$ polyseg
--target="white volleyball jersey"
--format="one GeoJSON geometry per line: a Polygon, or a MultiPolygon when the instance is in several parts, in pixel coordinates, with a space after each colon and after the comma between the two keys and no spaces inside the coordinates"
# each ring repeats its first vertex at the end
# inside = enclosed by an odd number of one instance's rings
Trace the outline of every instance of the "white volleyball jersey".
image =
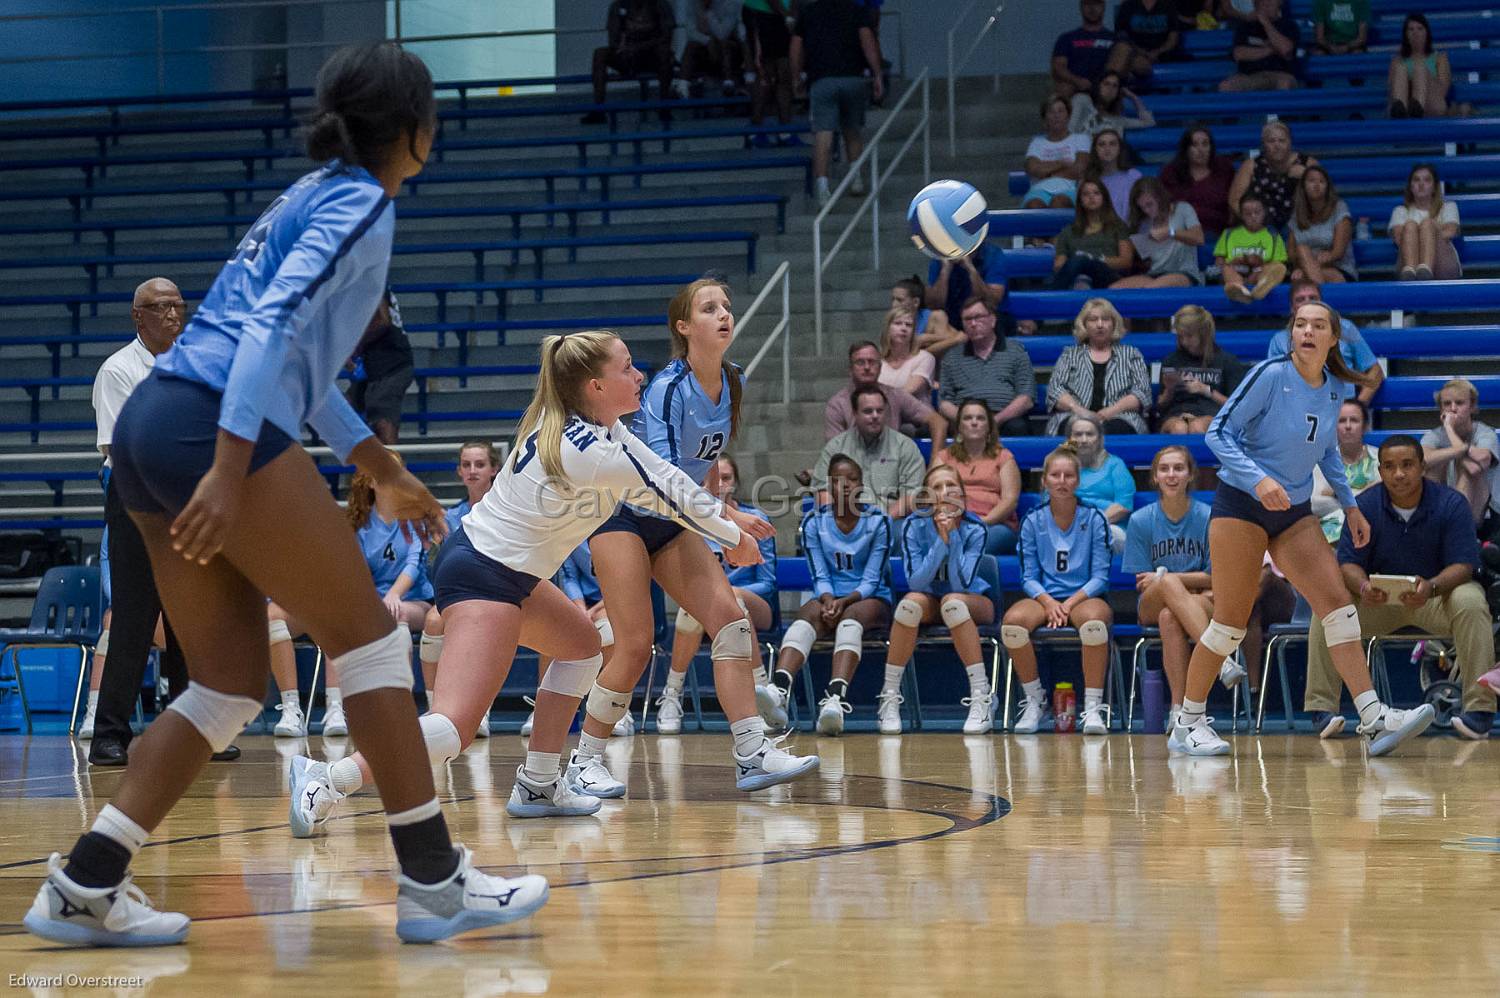
{"type": "Polygon", "coordinates": [[[510,568],[543,579],[551,577],[579,544],[585,541],[624,503],[654,511],[729,548],[739,545],[740,529],[724,516],[723,504],[635,437],[620,420],[609,429],[574,416],[565,427],[560,451],[566,482],[551,480],[536,452],[536,433],[517,443],[490,491],[462,520],[463,529],[476,550],[510,568]]]}

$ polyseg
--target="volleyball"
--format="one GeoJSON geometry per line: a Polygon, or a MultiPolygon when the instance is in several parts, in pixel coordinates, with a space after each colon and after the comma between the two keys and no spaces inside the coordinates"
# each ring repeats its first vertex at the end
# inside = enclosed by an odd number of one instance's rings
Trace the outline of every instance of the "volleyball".
{"type": "Polygon", "coordinates": [[[912,240],[919,250],[939,260],[955,260],[967,256],[985,240],[988,231],[987,204],[983,196],[971,185],[961,180],[939,180],[923,188],[912,199],[908,212],[912,240]]]}

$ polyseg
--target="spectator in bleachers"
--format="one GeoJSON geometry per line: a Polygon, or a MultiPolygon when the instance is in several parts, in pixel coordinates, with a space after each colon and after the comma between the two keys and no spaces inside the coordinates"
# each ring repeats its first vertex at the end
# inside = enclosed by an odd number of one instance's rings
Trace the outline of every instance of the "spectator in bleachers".
{"type": "Polygon", "coordinates": [[[1075,94],[1070,100],[1071,114],[1069,124],[1069,132],[1095,135],[1107,128],[1122,132],[1127,129],[1153,127],[1156,120],[1139,96],[1125,86],[1119,73],[1108,71],[1096,82],[1090,92],[1075,94]],[[1124,113],[1127,100],[1133,107],[1136,115],[1128,116],[1124,113]]]}
{"type": "Polygon", "coordinates": [[[1280,233],[1284,230],[1293,213],[1296,188],[1306,168],[1318,164],[1316,159],[1293,149],[1291,131],[1282,121],[1271,121],[1262,126],[1260,155],[1246,159],[1240,166],[1229,189],[1229,209],[1237,217],[1244,218],[1240,203],[1247,194],[1257,196],[1264,207],[1266,226],[1280,233]]]}
{"type": "Polygon", "coordinates": [[[1402,203],[1394,208],[1389,223],[1389,232],[1398,249],[1398,276],[1400,280],[1453,280],[1462,276],[1462,268],[1454,243],[1460,231],[1459,207],[1455,201],[1444,199],[1436,170],[1429,164],[1421,163],[1413,167],[1407,180],[1402,203]]]}
{"type": "Polygon", "coordinates": [[[1218,154],[1213,134],[1207,126],[1194,125],[1185,129],[1180,138],[1175,156],[1160,171],[1159,178],[1173,200],[1191,205],[1203,226],[1206,239],[1215,239],[1231,222],[1229,193],[1236,174],[1232,159],[1218,154]]]}
{"type": "MultiPolygon", "coordinates": [[[[745,27],[749,63],[753,70],[754,78],[751,85],[751,123],[757,126],[763,124],[768,106],[774,98],[778,123],[784,127],[791,123],[793,102],[794,81],[789,62],[791,0],[745,0],[742,15],[745,27]]],[[[802,141],[789,132],[782,132],[776,139],[777,145],[800,146],[802,141]]],[[[770,145],[770,137],[761,134],[753,140],[758,147],[770,145]]]]}
{"type": "Polygon", "coordinates": [[[825,439],[830,439],[852,428],[857,422],[853,394],[863,388],[873,388],[886,396],[888,424],[894,430],[925,427],[935,442],[945,438],[948,422],[925,402],[900,388],[886,387],[879,384],[882,361],[880,346],[867,340],[853,343],[848,350],[851,383],[834,394],[825,406],[825,439]]]}
{"type": "Polygon", "coordinates": [[[1054,290],[1086,290],[1109,287],[1131,266],[1133,256],[1128,229],[1115,212],[1103,183],[1096,179],[1085,179],[1079,183],[1075,220],[1054,237],[1053,276],[1049,287],[1054,290]]]}
{"type": "Polygon", "coordinates": [[[1456,489],[1468,502],[1474,524],[1478,526],[1485,518],[1487,509],[1493,508],[1500,515],[1500,491],[1495,480],[1500,473],[1500,441],[1495,430],[1477,418],[1479,395],[1473,383],[1463,378],[1454,378],[1447,382],[1437,394],[1436,399],[1440,416],[1439,427],[1426,431],[1421,440],[1425,453],[1425,469],[1428,477],[1456,489]]]}
{"type": "Polygon", "coordinates": [[[1340,283],[1359,280],[1353,247],[1354,226],[1347,203],[1339,196],[1327,171],[1321,165],[1312,165],[1305,170],[1294,199],[1294,211],[1287,228],[1286,248],[1294,280],[1306,278],[1320,284],[1329,282],[1340,283]]]}
{"type": "Polygon", "coordinates": [[[1040,113],[1045,131],[1032,139],[1026,152],[1025,171],[1031,179],[1031,185],[1022,197],[1022,206],[1028,208],[1065,208],[1074,205],[1077,181],[1082,178],[1088,166],[1091,137],[1083,133],[1071,132],[1069,125],[1070,110],[1068,103],[1056,94],[1041,101],[1040,113]]]}
{"type": "Polygon", "coordinates": [[[1112,611],[1104,598],[1109,587],[1110,533],[1102,513],[1081,503],[1076,494],[1081,466],[1067,443],[1048,455],[1042,467],[1043,486],[1049,500],[1028,513],[1021,527],[1021,573],[1024,598],[1013,603],[1005,612],[1002,639],[1023,689],[1020,715],[1013,729],[1016,734],[1036,733],[1045,712],[1045,695],[1039,677],[1031,632],[1039,628],[1077,627],[1081,644],[1085,692],[1080,728],[1087,735],[1104,735],[1108,729],[1108,709],[1102,702],[1107,669],[1112,611]]]}
{"type": "Polygon", "coordinates": [[[1255,0],[1217,0],[1216,8],[1218,19],[1224,27],[1231,27],[1240,22],[1251,21],[1255,20],[1255,0]]]}
{"type": "Polygon", "coordinates": [[[881,354],[880,385],[902,389],[919,399],[930,395],[935,377],[935,359],[932,354],[915,345],[915,316],[912,311],[902,308],[891,308],[886,315],[880,340],[881,354]]]}
{"type": "Polygon", "coordinates": [[[933,466],[948,466],[956,472],[963,486],[967,510],[979,518],[986,528],[985,553],[997,554],[1014,552],[1019,524],[1016,511],[1021,492],[1022,478],[1018,463],[1012,453],[1001,442],[997,433],[993,412],[983,399],[969,397],[959,404],[952,444],[943,450],[934,449],[933,466]]]}
{"type": "Polygon", "coordinates": [[[821,504],[828,502],[829,463],[835,456],[848,455],[860,466],[864,484],[889,514],[896,517],[904,516],[909,510],[913,496],[921,485],[927,463],[913,440],[888,426],[886,393],[877,385],[865,385],[854,390],[855,425],[827,441],[809,478],[821,504]]]}
{"type": "MultiPolygon", "coordinates": [[[[1369,428],[1370,416],[1368,407],[1356,398],[1349,398],[1341,406],[1337,423],[1337,443],[1347,482],[1357,497],[1380,480],[1376,448],[1365,443],[1365,435],[1369,428]]],[[[1320,467],[1315,467],[1311,507],[1313,514],[1319,517],[1324,534],[1330,544],[1337,544],[1343,529],[1345,513],[1320,467]]]]}
{"type": "Polygon", "coordinates": [[[1062,350],[1047,384],[1047,407],[1051,414],[1046,427],[1046,435],[1060,435],[1074,415],[1089,413],[1097,417],[1107,433],[1146,433],[1145,415],[1151,404],[1149,373],[1139,349],[1120,342],[1126,332],[1124,320],[1112,303],[1100,297],[1087,300],[1075,319],[1073,330],[1075,344],[1062,350]]]}
{"type": "MultiPolygon", "coordinates": [[[[853,710],[848,701],[849,685],[862,657],[864,632],[889,626],[892,600],[888,562],[892,542],[893,524],[880,505],[866,505],[861,495],[865,480],[858,460],[838,452],[825,465],[830,500],[804,517],[798,534],[808,562],[815,596],[801,607],[782,641],[772,681],[784,707],[794,681],[818,639],[835,638],[831,677],[819,706],[817,729],[823,735],[840,735],[844,726],[844,714],[853,710]]],[[[920,473],[913,491],[922,484],[920,473]]],[[[878,395],[862,396],[874,402],[878,395]]]]}
{"type": "Polygon", "coordinates": [[[1247,194],[1240,202],[1241,224],[1223,232],[1214,248],[1215,261],[1222,274],[1226,297],[1233,301],[1244,303],[1261,300],[1283,281],[1286,275],[1287,251],[1281,236],[1266,227],[1266,207],[1258,196],[1247,194]]]}
{"type": "Polygon", "coordinates": [[[1204,282],[1198,263],[1198,249],[1205,240],[1202,226],[1192,206],[1185,202],[1174,202],[1157,177],[1143,177],[1132,187],[1130,211],[1127,223],[1132,232],[1130,239],[1134,256],[1146,263],[1146,272],[1122,278],[1110,287],[1117,288],[1161,288],[1197,286],[1204,282]]]}
{"type": "Polygon", "coordinates": [[[346,394],[348,401],[383,444],[390,445],[398,442],[404,396],[414,377],[413,355],[402,321],[398,302],[393,291],[388,287],[347,365],[351,375],[351,382],[346,394]]]}
{"type": "MultiPolygon", "coordinates": [[[[1496,707],[1495,693],[1477,681],[1494,663],[1493,621],[1483,588],[1472,579],[1479,564],[1479,547],[1464,498],[1440,483],[1424,480],[1423,447],[1413,437],[1400,433],[1385,440],[1379,448],[1379,483],[1359,497],[1358,505],[1370,525],[1369,543],[1357,548],[1346,530],[1339,540],[1337,555],[1346,589],[1356,597],[1360,626],[1364,636],[1387,635],[1408,627],[1453,638],[1462,679],[1464,711],[1453,718],[1453,729],[1466,739],[1488,739],[1496,707]],[[1416,586],[1396,597],[1372,584],[1371,575],[1416,576],[1416,586]]],[[[1323,739],[1342,731],[1344,720],[1339,711],[1340,680],[1332,665],[1322,623],[1315,615],[1309,630],[1308,673],[1305,709],[1313,714],[1313,727],[1323,739]]]]}
{"type": "Polygon", "coordinates": [[[1232,52],[1237,72],[1220,83],[1218,89],[1223,92],[1295,89],[1298,85],[1296,57],[1300,31],[1295,20],[1283,11],[1282,0],[1255,0],[1254,19],[1235,22],[1232,52]]]}
{"type": "Polygon", "coordinates": [[[1201,434],[1206,432],[1213,418],[1246,373],[1246,367],[1234,354],[1217,346],[1215,322],[1208,310],[1196,305],[1185,305],[1173,315],[1171,322],[1178,346],[1161,361],[1161,391],[1157,402],[1161,433],[1171,434],[1201,434]]]}
{"type": "Polygon", "coordinates": [[[1312,16],[1315,32],[1315,45],[1318,51],[1327,54],[1343,54],[1363,52],[1367,49],[1371,17],[1370,0],[1314,0],[1312,16]]]}
{"type": "Polygon", "coordinates": [[[1089,92],[1097,80],[1104,74],[1115,39],[1115,33],[1105,26],[1104,20],[1106,5],[1105,0],[1080,0],[1079,7],[1083,23],[1080,27],[1064,33],[1057,38],[1052,51],[1051,74],[1054,92],[1066,100],[1075,94],[1089,92]]]}
{"type": "Polygon", "coordinates": [[[935,310],[943,310],[954,332],[961,331],[963,304],[972,296],[982,296],[999,315],[1005,331],[1009,331],[1009,314],[1003,308],[1007,276],[1003,252],[986,241],[960,261],[934,260],[930,262],[925,299],[927,306],[935,310]]]}
{"type": "MultiPolygon", "coordinates": [[[[828,200],[830,167],[835,130],[841,134],[846,163],[852,164],[864,153],[863,126],[871,93],[877,102],[884,97],[883,70],[874,32],[872,12],[850,0],[820,0],[802,6],[795,22],[788,52],[794,85],[800,88],[805,71],[810,123],[814,143],[813,158],[814,194],[820,203],[828,200]],[[868,83],[862,74],[866,69],[872,75],[868,83]]],[[[857,174],[849,190],[859,196],[866,192],[866,181],[857,174]]]]}
{"type": "Polygon", "coordinates": [[[919,277],[913,275],[895,282],[890,292],[889,308],[910,310],[914,313],[916,345],[939,359],[948,349],[964,342],[963,331],[954,328],[948,321],[947,312],[942,308],[932,309],[925,306],[926,286],[919,277]]]}
{"type": "MultiPolygon", "coordinates": [[[[973,296],[965,303],[961,315],[966,342],[961,351],[950,353],[944,361],[940,390],[939,410],[943,419],[951,422],[958,417],[958,403],[967,398],[983,398],[993,411],[998,433],[1009,436],[1028,435],[1027,416],[1035,405],[1036,391],[1033,367],[1025,347],[1016,340],[998,333],[995,311],[984,298],[973,296]]],[[[933,434],[934,448],[946,437],[946,423],[942,434],[933,434]]]]}
{"type": "Polygon", "coordinates": [[[1388,73],[1388,88],[1390,99],[1390,117],[1397,118],[1443,117],[1453,112],[1448,103],[1448,97],[1451,86],[1451,68],[1446,52],[1434,49],[1430,25],[1423,13],[1414,12],[1407,15],[1402,27],[1402,38],[1399,55],[1392,56],[1388,73]]]}
{"type": "Polygon", "coordinates": [[[1176,56],[1180,35],[1175,19],[1174,0],[1121,0],[1115,18],[1116,44],[1111,51],[1108,68],[1128,78],[1143,80],[1150,77],[1156,62],[1176,56]]]}
{"type": "MultiPolygon", "coordinates": [[[[658,79],[660,99],[670,98],[675,63],[672,42],[676,21],[675,13],[669,0],[612,0],[606,24],[607,45],[594,49],[592,64],[593,101],[597,106],[605,103],[608,70],[613,69],[628,79],[643,74],[654,74],[658,79]]],[[[594,110],[582,117],[582,124],[601,124],[607,119],[602,111],[594,110]]],[[[670,112],[661,110],[662,120],[668,120],[670,112]]]]}
{"type": "Polygon", "coordinates": [[[1188,447],[1176,443],[1160,449],[1152,460],[1151,475],[1159,500],[1130,514],[1121,569],[1136,576],[1139,624],[1160,629],[1163,670],[1170,692],[1171,705],[1164,730],[1170,731],[1184,694],[1190,647],[1208,627],[1213,608],[1211,587],[1208,534],[1211,511],[1208,505],[1194,498],[1190,491],[1197,475],[1196,463],[1188,447]]]}
{"type": "MultiPolygon", "coordinates": [[[[1339,350],[1347,366],[1353,371],[1364,374],[1367,385],[1350,394],[1368,406],[1386,376],[1377,357],[1353,322],[1346,317],[1340,316],[1339,350]]],[[[1308,303],[1321,301],[1321,288],[1317,283],[1304,277],[1293,281],[1289,289],[1290,308],[1289,317],[1294,317],[1298,308],[1308,303]]],[[[1267,360],[1290,353],[1290,337],[1287,327],[1275,333],[1268,343],[1267,360]]]]}
{"type": "Polygon", "coordinates": [[[1073,417],[1068,428],[1068,441],[1073,447],[1079,462],[1079,482],[1076,493],[1079,502],[1100,511],[1110,526],[1111,550],[1116,554],[1123,552],[1126,537],[1123,525],[1134,509],[1135,481],[1124,460],[1107,452],[1102,421],[1091,413],[1080,413],[1073,417]]]}
{"type": "Polygon", "coordinates": [[[899,279],[892,285],[888,308],[892,310],[905,310],[914,313],[915,332],[920,335],[926,331],[931,311],[924,306],[925,284],[916,275],[899,279]]]}
{"type": "Polygon", "coordinates": [[[1085,173],[1084,180],[1098,180],[1103,184],[1115,215],[1122,220],[1129,214],[1130,192],[1133,186],[1143,175],[1135,166],[1129,148],[1124,144],[1120,132],[1112,128],[1107,128],[1094,134],[1090,151],[1089,165],[1085,173]]]}
{"type": "Polygon", "coordinates": [[[690,82],[690,96],[701,98],[705,79],[712,75],[719,79],[722,94],[727,97],[734,93],[744,59],[744,49],[741,41],[743,0],[686,0],[689,14],[683,18],[686,40],[681,60],[683,78],[690,82]]]}

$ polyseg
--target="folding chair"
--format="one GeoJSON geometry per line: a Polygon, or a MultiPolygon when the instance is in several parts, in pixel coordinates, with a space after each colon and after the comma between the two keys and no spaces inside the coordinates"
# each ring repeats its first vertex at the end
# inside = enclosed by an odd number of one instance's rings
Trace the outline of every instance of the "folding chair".
{"type": "MultiPolygon", "coordinates": [[[[1141,627],[1140,636],[1134,645],[1129,683],[1129,702],[1126,715],[1126,730],[1133,730],[1133,720],[1139,675],[1147,667],[1150,648],[1161,648],[1160,629],[1155,627],[1141,627]]],[[[1232,731],[1238,732],[1242,703],[1239,690],[1243,682],[1231,690],[1231,703],[1232,731]]],[[[1243,713],[1247,733],[1260,730],[1249,694],[1243,698],[1243,713]]],[[[1244,661],[1243,653],[1237,649],[1235,658],[1243,665],[1244,661]]]]}
{"type": "MultiPolygon", "coordinates": [[[[1367,642],[1366,657],[1374,688],[1385,704],[1393,700],[1384,649],[1387,644],[1406,644],[1413,645],[1427,641],[1438,641],[1451,644],[1453,640],[1451,635],[1426,634],[1415,629],[1404,628],[1396,633],[1372,636],[1367,642]]],[[[1451,712],[1448,712],[1439,726],[1446,727],[1451,721],[1451,712]]],[[[1436,709],[1443,710],[1442,704],[1430,699],[1436,709]]],[[[1460,685],[1459,694],[1459,709],[1461,710],[1462,689],[1460,685]]],[[[1423,688],[1424,700],[1428,695],[1428,690],[1433,688],[1423,688]]]]}
{"type": "MultiPolygon", "coordinates": [[[[1106,685],[1106,701],[1110,708],[1112,724],[1119,724],[1124,731],[1125,720],[1123,708],[1126,701],[1123,672],[1119,647],[1112,634],[1107,662],[1106,685]]],[[[1079,636],[1077,628],[1039,628],[1031,633],[1032,645],[1079,643],[1079,636]]],[[[1006,671],[1002,727],[1005,731],[1010,729],[1014,684],[1014,667],[1010,656],[1005,654],[1006,671]]]]}
{"type": "Polygon", "coordinates": [[[27,628],[0,629],[0,697],[13,689],[20,699],[27,734],[32,733],[32,720],[19,661],[19,652],[24,649],[43,648],[78,648],[80,653],[79,671],[74,701],[75,716],[88,659],[100,634],[102,617],[100,571],[97,566],[66,566],[49,569],[42,578],[27,628]],[[13,667],[8,677],[4,668],[7,658],[13,667]]]}
{"type": "Polygon", "coordinates": [[[1294,644],[1307,644],[1311,617],[1311,607],[1299,593],[1291,621],[1285,624],[1275,624],[1268,627],[1264,655],[1262,684],[1257,712],[1256,731],[1262,731],[1265,711],[1265,702],[1270,685],[1271,663],[1274,655],[1282,695],[1285,721],[1289,731],[1293,729],[1295,716],[1286,663],[1286,652],[1294,644]]]}

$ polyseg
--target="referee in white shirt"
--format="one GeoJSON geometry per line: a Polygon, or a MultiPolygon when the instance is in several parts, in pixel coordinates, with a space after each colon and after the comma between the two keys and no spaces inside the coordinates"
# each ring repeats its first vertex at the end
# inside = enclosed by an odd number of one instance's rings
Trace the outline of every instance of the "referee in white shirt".
{"type": "MultiPolygon", "coordinates": [[[[90,763],[103,766],[124,766],[131,736],[130,717],[139,694],[161,605],[145,545],[114,489],[108,484],[109,450],[116,419],[130,394],[150,373],[156,356],[169,349],[183,328],[185,302],[176,284],[164,278],[152,278],[135,289],[131,315],[138,337],[106,359],[96,376],[91,399],[96,412],[98,448],[105,457],[106,477],[105,511],[111,579],[112,617],[89,758],[90,763]]],[[[166,641],[160,664],[172,697],[186,689],[188,677],[184,657],[169,622],[162,619],[166,641]]],[[[232,745],[224,757],[235,758],[239,753],[232,745]]]]}

